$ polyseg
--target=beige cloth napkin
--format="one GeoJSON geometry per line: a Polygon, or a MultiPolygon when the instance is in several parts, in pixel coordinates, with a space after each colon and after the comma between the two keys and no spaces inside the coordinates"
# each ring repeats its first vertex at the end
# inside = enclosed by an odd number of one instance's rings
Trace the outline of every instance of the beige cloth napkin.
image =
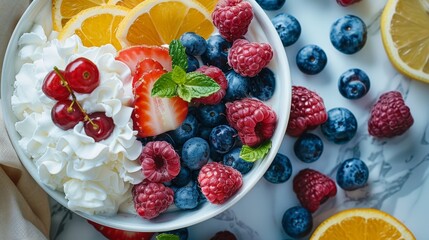
{"type": "MultiPolygon", "coordinates": [[[[0,240],[31,240],[48,239],[51,219],[48,198],[45,192],[41,189],[24,168],[16,154],[7,135],[0,106],[0,208],[0,240]]],[[[0,33],[0,74],[5,51],[8,42],[11,34],[19,18],[29,3],[29,0],[0,0],[0,22],[2,26],[0,33]]]]}

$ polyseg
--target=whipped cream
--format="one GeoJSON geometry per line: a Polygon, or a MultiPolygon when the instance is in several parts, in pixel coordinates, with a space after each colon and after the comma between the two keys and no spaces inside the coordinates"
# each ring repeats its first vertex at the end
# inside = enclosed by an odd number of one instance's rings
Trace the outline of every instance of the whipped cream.
{"type": "Polygon", "coordinates": [[[31,31],[22,35],[19,41],[19,53],[17,65],[19,70],[16,77],[12,99],[12,108],[18,120],[14,126],[21,137],[19,144],[36,166],[42,182],[53,189],[64,192],[70,209],[92,214],[115,214],[122,203],[126,204],[131,195],[130,190],[132,184],[140,183],[144,179],[138,159],[142,150],[142,145],[136,138],[136,134],[133,130],[131,116],[133,108],[129,106],[133,97],[131,89],[131,73],[129,68],[121,62],[115,60],[116,50],[111,44],[100,47],[85,47],[77,36],[73,36],[62,42],[56,39],[57,33],[53,32],[50,36],[46,35],[43,28],[39,25],[35,25],[31,31]],[[75,93],[78,101],[88,113],[101,111],[113,119],[115,127],[111,135],[106,139],[96,143],[93,138],[86,136],[82,121],[72,129],[65,131],[57,127],[53,122],[51,116],[51,110],[56,101],[49,98],[41,91],[45,76],[56,66],[60,69],[65,69],[66,65],[78,57],[88,58],[96,64],[100,73],[100,84],[91,94],[81,94],[75,93]]]}

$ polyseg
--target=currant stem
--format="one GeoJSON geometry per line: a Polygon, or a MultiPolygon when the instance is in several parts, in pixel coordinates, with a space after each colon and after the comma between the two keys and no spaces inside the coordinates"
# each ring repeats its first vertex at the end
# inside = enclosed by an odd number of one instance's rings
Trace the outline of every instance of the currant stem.
{"type": "Polygon", "coordinates": [[[61,83],[70,93],[72,97],[72,102],[67,111],[71,112],[73,104],[76,103],[76,104],[81,112],[84,114],[84,120],[90,122],[90,123],[96,131],[99,127],[97,124],[92,121],[86,112],[78,101],[73,91],[70,87],[67,81],[61,73],[59,69],[55,66],[54,65],[54,70],[56,74],[60,77],[61,83]]]}

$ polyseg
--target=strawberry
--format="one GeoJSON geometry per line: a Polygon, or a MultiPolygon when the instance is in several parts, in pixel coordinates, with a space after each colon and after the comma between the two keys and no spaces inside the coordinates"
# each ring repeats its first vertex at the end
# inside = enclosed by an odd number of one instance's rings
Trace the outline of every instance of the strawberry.
{"type": "Polygon", "coordinates": [[[172,67],[172,61],[167,48],[163,47],[155,46],[140,45],[138,46],[134,46],[123,49],[119,51],[115,59],[120,61],[126,64],[130,69],[133,76],[139,63],[139,62],[147,58],[152,59],[160,63],[166,71],[171,71],[172,67]]]}
{"type": "Polygon", "coordinates": [[[140,81],[145,73],[149,72],[155,69],[158,69],[163,70],[164,68],[158,61],[148,58],[146,58],[138,63],[134,74],[132,83],[133,89],[136,83],[136,82],[140,81]]]}
{"type": "Polygon", "coordinates": [[[149,240],[154,234],[155,233],[145,232],[136,232],[126,231],[109,227],[102,225],[99,224],[89,220],[87,220],[93,227],[109,240],[149,240]]]}
{"type": "Polygon", "coordinates": [[[165,71],[157,69],[149,72],[143,75],[141,80],[135,87],[134,111],[132,116],[134,124],[134,129],[138,130],[138,136],[143,137],[155,136],[168,131],[173,130],[179,127],[186,117],[188,112],[188,103],[180,98],[176,97],[169,98],[151,97],[151,91],[154,84],[165,71]]]}

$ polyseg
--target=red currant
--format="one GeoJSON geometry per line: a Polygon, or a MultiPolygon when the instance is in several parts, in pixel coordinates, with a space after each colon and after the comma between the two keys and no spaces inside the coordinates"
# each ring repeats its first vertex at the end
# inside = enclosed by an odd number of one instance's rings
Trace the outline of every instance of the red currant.
{"type": "Polygon", "coordinates": [[[91,137],[97,142],[106,139],[110,136],[113,131],[114,127],[114,123],[112,118],[111,117],[107,117],[104,112],[96,112],[89,115],[89,119],[92,121],[86,121],[84,125],[84,129],[86,134],[91,137]]]}
{"type": "Polygon", "coordinates": [[[66,99],[68,100],[61,100],[56,103],[53,107],[51,111],[51,116],[53,121],[55,125],[64,130],[67,130],[72,128],[81,121],[83,121],[85,117],[84,113],[81,110],[76,102],[66,99]]]}
{"type": "MultiPolygon", "coordinates": [[[[70,93],[67,88],[63,85],[61,81],[61,77],[53,70],[47,74],[45,78],[42,86],[42,90],[46,96],[47,96],[52,99],[59,100],[64,100],[69,98],[70,94],[70,93]]],[[[64,71],[60,70],[59,71],[64,77],[64,71]]]]}
{"type": "Polygon", "coordinates": [[[71,89],[79,93],[90,93],[99,85],[100,81],[99,76],[99,72],[97,66],[93,62],[88,59],[82,57],[76,59],[68,64],[65,70],[65,77],[71,89]]]}

